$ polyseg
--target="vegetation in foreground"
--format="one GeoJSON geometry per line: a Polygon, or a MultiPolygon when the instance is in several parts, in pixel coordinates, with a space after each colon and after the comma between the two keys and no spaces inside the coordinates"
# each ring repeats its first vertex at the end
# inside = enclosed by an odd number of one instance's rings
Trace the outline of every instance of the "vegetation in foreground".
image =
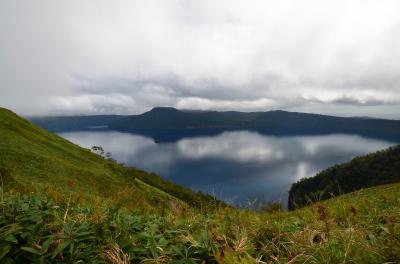
{"type": "Polygon", "coordinates": [[[393,184],[363,190],[290,212],[259,213],[225,207],[221,208],[217,207],[201,212],[196,209],[170,211],[163,214],[143,213],[137,210],[129,210],[104,202],[84,206],[77,203],[73,195],[65,196],[56,202],[51,198],[35,194],[24,194],[13,191],[2,193],[0,203],[0,263],[7,263],[386,263],[396,263],[400,261],[400,184],[393,184]]]}

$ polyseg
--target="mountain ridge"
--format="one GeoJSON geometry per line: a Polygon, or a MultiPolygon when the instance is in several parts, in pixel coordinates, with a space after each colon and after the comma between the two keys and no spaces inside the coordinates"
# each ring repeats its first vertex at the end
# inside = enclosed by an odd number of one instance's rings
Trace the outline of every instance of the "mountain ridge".
{"type": "Polygon", "coordinates": [[[247,130],[256,131],[262,134],[278,136],[305,135],[322,135],[339,133],[346,134],[357,134],[362,136],[400,142],[400,120],[394,120],[375,118],[345,117],[295,112],[289,112],[281,110],[275,110],[262,112],[214,111],[181,110],[170,107],[156,107],[140,115],[110,115],[86,116],[52,117],[30,118],[31,121],[44,128],[54,132],[59,132],[103,130],[112,130],[143,135],[152,138],[158,142],[173,142],[186,137],[217,135],[225,131],[247,130]]]}

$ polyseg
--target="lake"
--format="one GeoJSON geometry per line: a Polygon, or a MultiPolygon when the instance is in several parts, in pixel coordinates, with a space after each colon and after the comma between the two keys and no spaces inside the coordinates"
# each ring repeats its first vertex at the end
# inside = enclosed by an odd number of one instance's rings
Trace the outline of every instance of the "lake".
{"type": "Polygon", "coordinates": [[[355,135],[345,135],[339,134],[319,136],[297,136],[279,137],[262,135],[256,132],[246,131],[226,132],[216,136],[185,138],[173,143],[155,143],[153,139],[137,135],[110,131],[100,132],[80,132],[60,133],[61,136],[85,148],[89,148],[95,145],[102,146],[107,152],[111,152],[113,158],[118,161],[148,171],[154,172],[167,179],[197,191],[208,193],[231,204],[243,207],[252,207],[258,204],[271,201],[281,201],[286,207],[288,194],[291,184],[304,177],[309,177],[332,165],[348,161],[356,156],[386,148],[394,144],[390,142],[366,138],[355,135]]]}

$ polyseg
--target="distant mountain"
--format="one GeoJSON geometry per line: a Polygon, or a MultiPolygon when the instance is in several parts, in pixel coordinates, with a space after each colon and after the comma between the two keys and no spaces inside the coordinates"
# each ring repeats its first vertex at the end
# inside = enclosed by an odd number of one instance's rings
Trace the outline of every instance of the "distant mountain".
{"type": "Polygon", "coordinates": [[[289,209],[295,209],[316,201],[323,200],[336,196],[364,188],[379,185],[391,183],[400,182],[400,145],[382,151],[355,158],[347,163],[336,165],[324,170],[313,177],[303,179],[298,182],[293,184],[289,192],[289,209]]]}
{"type": "Polygon", "coordinates": [[[252,130],[263,134],[279,136],[294,135],[319,135],[339,133],[348,134],[356,134],[367,137],[383,139],[400,143],[400,121],[371,118],[349,117],[339,117],[323,115],[281,111],[253,112],[244,112],[228,111],[224,112],[208,111],[180,110],[168,107],[157,107],[140,115],[120,116],[116,115],[100,116],[45,117],[39,118],[30,118],[33,122],[46,129],[56,132],[103,129],[140,134],[151,137],[158,142],[175,141],[185,137],[219,134],[224,131],[243,130],[252,130]]]}

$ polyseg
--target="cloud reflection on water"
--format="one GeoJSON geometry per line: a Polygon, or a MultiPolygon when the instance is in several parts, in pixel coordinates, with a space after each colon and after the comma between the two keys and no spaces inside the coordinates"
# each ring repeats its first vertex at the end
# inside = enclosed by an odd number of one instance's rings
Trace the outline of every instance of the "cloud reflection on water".
{"type": "Polygon", "coordinates": [[[175,143],[157,144],[151,139],[142,136],[110,131],[108,132],[81,132],[63,133],[62,136],[79,145],[89,148],[94,145],[100,145],[117,160],[146,170],[155,172],[179,184],[216,195],[217,197],[236,204],[245,204],[250,200],[266,201],[273,200],[281,200],[286,203],[287,193],[292,183],[304,177],[312,176],[319,171],[331,165],[349,160],[353,157],[389,147],[392,143],[379,140],[368,139],[355,135],[296,136],[292,137],[278,137],[261,135],[255,132],[244,131],[228,132],[213,137],[200,137],[183,139],[175,143]]]}

